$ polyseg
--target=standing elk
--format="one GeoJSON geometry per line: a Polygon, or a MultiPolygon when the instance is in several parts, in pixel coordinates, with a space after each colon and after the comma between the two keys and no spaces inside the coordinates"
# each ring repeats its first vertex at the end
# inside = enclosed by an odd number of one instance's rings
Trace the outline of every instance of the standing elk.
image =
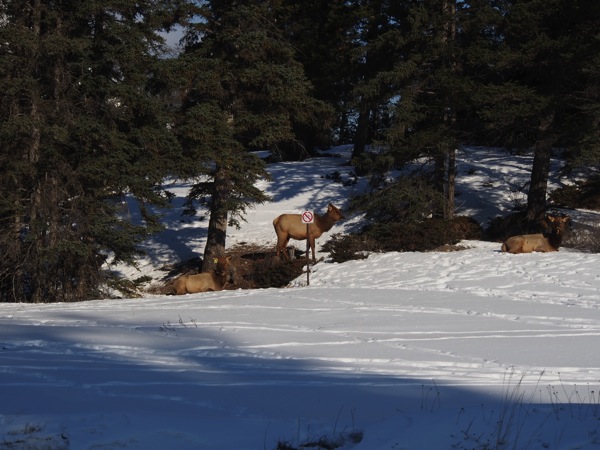
{"type": "Polygon", "coordinates": [[[216,259],[216,269],[197,274],[187,275],[183,275],[177,278],[173,283],[172,291],[174,295],[181,295],[189,293],[195,293],[211,291],[218,291],[222,290],[228,281],[231,281],[231,265],[230,261],[231,257],[220,257],[216,259]]]}
{"type": "MultiPolygon", "coordinates": [[[[286,249],[290,239],[301,240],[307,239],[307,225],[302,223],[301,214],[283,214],[274,219],[273,224],[277,237],[277,258],[282,251],[286,259],[290,259],[286,249]]],[[[321,216],[317,214],[314,215],[314,222],[308,225],[308,237],[309,245],[312,250],[312,254],[313,262],[316,262],[315,251],[315,240],[320,237],[323,233],[329,231],[337,221],[346,218],[339,209],[329,202],[326,215],[321,216]]]]}
{"type": "Polygon", "coordinates": [[[509,238],[502,244],[501,251],[516,254],[520,253],[543,252],[556,252],[562,243],[563,236],[570,220],[569,216],[565,215],[558,216],[554,215],[546,215],[546,221],[550,229],[547,234],[537,233],[539,234],[518,235],[509,238]]]}

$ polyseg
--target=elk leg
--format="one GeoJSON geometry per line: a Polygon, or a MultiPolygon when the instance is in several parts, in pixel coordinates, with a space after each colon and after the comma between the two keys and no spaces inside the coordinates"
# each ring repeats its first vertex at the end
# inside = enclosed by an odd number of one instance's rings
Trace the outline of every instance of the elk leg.
{"type": "Polygon", "coordinates": [[[285,259],[288,260],[290,259],[286,249],[290,239],[288,238],[281,240],[278,239],[277,250],[277,257],[280,258],[280,253],[283,253],[285,259]]]}

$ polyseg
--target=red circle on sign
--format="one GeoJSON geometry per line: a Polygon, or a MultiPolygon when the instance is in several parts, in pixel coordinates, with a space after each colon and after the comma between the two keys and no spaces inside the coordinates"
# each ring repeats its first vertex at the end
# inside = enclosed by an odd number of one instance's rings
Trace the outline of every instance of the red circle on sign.
{"type": "Polygon", "coordinates": [[[304,223],[309,223],[313,222],[314,217],[312,212],[307,211],[302,214],[302,219],[304,223]]]}

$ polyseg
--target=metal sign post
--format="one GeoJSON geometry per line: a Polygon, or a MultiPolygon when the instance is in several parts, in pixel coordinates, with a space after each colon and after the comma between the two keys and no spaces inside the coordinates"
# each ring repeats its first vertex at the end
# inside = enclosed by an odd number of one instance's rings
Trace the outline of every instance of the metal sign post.
{"type": "Polygon", "coordinates": [[[311,285],[310,284],[310,260],[309,253],[310,248],[309,231],[309,225],[314,222],[314,213],[311,211],[305,211],[301,214],[302,222],[306,224],[306,253],[307,275],[307,286],[311,285]]]}

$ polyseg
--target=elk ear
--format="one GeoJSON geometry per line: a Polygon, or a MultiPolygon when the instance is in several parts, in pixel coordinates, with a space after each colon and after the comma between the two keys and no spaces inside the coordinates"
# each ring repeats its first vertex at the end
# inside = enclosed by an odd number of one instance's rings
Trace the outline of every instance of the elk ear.
{"type": "Polygon", "coordinates": [[[232,257],[233,256],[227,256],[226,259],[227,262],[230,262],[232,257]]]}

